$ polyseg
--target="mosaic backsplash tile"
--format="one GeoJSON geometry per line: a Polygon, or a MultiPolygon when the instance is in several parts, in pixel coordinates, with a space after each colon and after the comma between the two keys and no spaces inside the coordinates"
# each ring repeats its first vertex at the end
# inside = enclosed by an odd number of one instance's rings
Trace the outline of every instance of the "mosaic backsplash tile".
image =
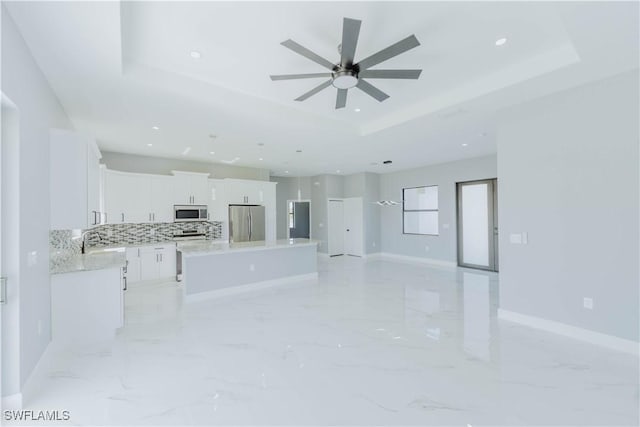
{"type": "Polygon", "coordinates": [[[222,235],[222,227],[223,223],[218,221],[203,221],[201,222],[162,223],[116,224],[109,224],[98,226],[90,230],[87,236],[87,247],[101,247],[122,244],[136,244],[155,243],[171,241],[176,233],[188,230],[197,230],[195,231],[206,233],[206,239],[211,240],[220,239],[222,235]]]}
{"type": "MultiPolygon", "coordinates": [[[[206,239],[213,240],[222,238],[222,229],[223,223],[218,221],[204,221],[200,222],[169,223],[109,224],[98,226],[89,230],[86,236],[86,247],[100,247],[124,244],[129,245],[166,242],[172,240],[175,234],[188,230],[195,230],[206,234],[206,239]]],[[[50,230],[50,247],[51,255],[60,258],[66,258],[81,254],[82,234],[85,230],[50,230]]]]}

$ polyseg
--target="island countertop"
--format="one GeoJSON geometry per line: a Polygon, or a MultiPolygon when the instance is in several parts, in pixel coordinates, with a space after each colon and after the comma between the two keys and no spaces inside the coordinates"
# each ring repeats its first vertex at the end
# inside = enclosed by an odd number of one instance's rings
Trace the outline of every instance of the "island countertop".
{"type": "Polygon", "coordinates": [[[202,255],[231,253],[257,251],[275,249],[280,249],[290,247],[297,247],[317,245],[318,241],[307,239],[295,238],[297,239],[282,239],[274,241],[232,242],[234,243],[214,241],[198,241],[182,242],[178,243],[178,249],[185,257],[202,255]]]}

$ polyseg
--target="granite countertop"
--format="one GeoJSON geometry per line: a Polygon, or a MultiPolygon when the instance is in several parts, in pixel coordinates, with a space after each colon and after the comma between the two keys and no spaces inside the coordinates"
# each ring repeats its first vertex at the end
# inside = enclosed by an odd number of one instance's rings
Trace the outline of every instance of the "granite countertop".
{"type": "Polygon", "coordinates": [[[126,255],[124,249],[121,250],[99,251],[87,254],[81,254],[69,257],[59,258],[53,253],[50,259],[50,274],[58,274],[106,269],[124,267],[126,264],[126,255]]]}
{"type": "Polygon", "coordinates": [[[284,239],[272,241],[238,242],[234,243],[214,241],[195,241],[178,243],[178,249],[184,256],[228,253],[232,252],[253,251],[262,250],[277,249],[289,247],[295,247],[317,245],[318,241],[307,239],[301,239],[284,239]]]}

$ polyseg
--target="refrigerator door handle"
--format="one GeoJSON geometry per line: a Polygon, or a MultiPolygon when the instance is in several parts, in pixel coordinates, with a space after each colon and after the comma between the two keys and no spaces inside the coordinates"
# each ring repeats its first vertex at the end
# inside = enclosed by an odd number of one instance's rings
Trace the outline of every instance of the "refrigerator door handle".
{"type": "Polygon", "coordinates": [[[250,209],[248,214],[249,226],[249,241],[253,240],[252,239],[252,222],[251,213],[250,209]]]}

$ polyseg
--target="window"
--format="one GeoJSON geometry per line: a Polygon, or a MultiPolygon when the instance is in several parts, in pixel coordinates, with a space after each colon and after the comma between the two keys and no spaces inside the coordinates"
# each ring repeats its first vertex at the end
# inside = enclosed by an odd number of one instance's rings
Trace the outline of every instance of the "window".
{"type": "Polygon", "coordinates": [[[438,220],[438,185],[403,189],[403,234],[439,235],[438,220]]]}

